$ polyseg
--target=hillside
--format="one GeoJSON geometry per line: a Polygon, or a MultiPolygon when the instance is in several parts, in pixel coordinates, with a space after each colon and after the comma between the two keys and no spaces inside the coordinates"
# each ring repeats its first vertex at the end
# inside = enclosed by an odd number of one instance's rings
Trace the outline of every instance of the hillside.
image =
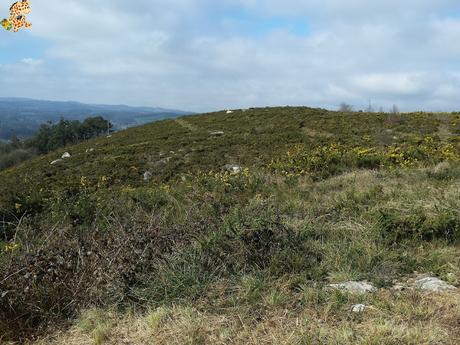
{"type": "Polygon", "coordinates": [[[431,114],[338,113],[319,109],[287,107],[227,111],[164,120],[119,132],[45,155],[0,173],[0,298],[0,340],[16,340],[34,335],[40,338],[33,344],[150,344],[153,338],[159,344],[457,344],[459,339],[460,279],[460,113],[431,114]],[[329,286],[350,281],[367,281],[369,293],[350,292],[346,286],[329,286]],[[423,277],[440,278],[441,293],[426,292],[423,277]],[[61,158],[66,151],[71,157],[61,158]]]}
{"type": "Polygon", "coordinates": [[[23,98],[4,98],[0,97],[0,140],[9,140],[13,132],[21,138],[33,136],[40,125],[49,121],[56,122],[61,118],[69,120],[83,120],[88,117],[95,116],[102,116],[109,120],[114,124],[114,128],[119,129],[163,119],[172,118],[191,113],[186,111],[149,107],[132,107],[124,105],[110,105],[88,104],[69,101],[65,102],[38,100],[23,98]]]}

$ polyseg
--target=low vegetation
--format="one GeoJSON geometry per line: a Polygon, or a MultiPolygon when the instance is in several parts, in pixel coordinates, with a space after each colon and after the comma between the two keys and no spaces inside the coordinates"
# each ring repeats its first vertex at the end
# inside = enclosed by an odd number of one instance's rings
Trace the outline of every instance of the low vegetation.
{"type": "Polygon", "coordinates": [[[90,117],[81,122],[79,121],[71,121],[62,119],[55,124],[50,123],[42,124],[35,135],[30,138],[23,141],[19,140],[14,134],[9,143],[0,143],[0,171],[4,169],[12,167],[32,158],[39,154],[45,154],[51,151],[70,145],[79,143],[99,136],[106,133],[109,133],[112,126],[110,122],[101,117],[90,117]]]}
{"type": "Polygon", "coordinates": [[[152,336],[160,344],[456,344],[460,336],[458,321],[460,308],[458,292],[433,295],[414,290],[395,290],[391,287],[418,274],[432,274],[455,286],[460,284],[460,116],[456,114],[397,114],[339,113],[316,109],[288,107],[217,113],[163,121],[102,137],[66,149],[73,157],[50,166],[50,162],[63,154],[59,150],[0,173],[1,252],[0,259],[0,333],[6,341],[41,335],[40,344],[90,344],[151,343],[152,336]],[[328,289],[326,285],[349,280],[367,280],[381,289],[375,294],[357,295],[328,289]],[[350,313],[350,307],[358,302],[371,306],[363,313],[350,313]],[[236,172],[222,169],[227,163],[241,166],[236,172]],[[210,133],[224,131],[219,137],[210,133]]]}

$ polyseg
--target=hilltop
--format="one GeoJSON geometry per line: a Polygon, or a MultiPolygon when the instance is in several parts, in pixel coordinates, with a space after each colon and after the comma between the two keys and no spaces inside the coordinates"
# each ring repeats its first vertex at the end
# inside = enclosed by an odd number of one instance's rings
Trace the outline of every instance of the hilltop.
{"type": "Polygon", "coordinates": [[[41,336],[40,344],[120,343],[147,344],[153,339],[162,344],[456,344],[460,336],[458,327],[460,268],[460,113],[422,113],[397,114],[331,111],[298,107],[285,107],[224,111],[164,120],[126,130],[63,149],[0,172],[0,249],[0,335],[12,340],[33,334],[41,336]],[[366,282],[370,292],[362,294],[330,286],[350,281],[366,282]],[[423,277],[440,278],[446,291],[438,293],[426,292],[423,277]]]}

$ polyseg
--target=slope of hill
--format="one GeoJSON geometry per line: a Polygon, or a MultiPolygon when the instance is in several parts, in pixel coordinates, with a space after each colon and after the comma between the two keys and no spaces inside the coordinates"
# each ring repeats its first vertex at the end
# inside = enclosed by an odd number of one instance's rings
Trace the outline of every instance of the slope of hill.
{"type": "Polygon", "coordinates": [[[460,114],[423,114],[339,113],[318,109],[285,107],[219,112],[156,122],[120,132],[43,156],[20,166],[0,172],[0,209],[2,249],[0,256],[0,335],[9,340],[33,334],[41,336],[40,344],[149,344],[153,339],[160,344],[456,344],[460,336],[458,325],[460,269],[460,114]],[[328,285],[350,281],[366,281],[376,287],[362,295],[328,285]],[[423,274],[443,279],[445,292],[435,294],[424,291],[423,274]],[[72,157],[58,160],[67,151],[72,157]]]}
{"type": "Polygon", "coordinates": [[[13,132],[20,137],[27,137],[33,135],[41,124],[49,121],[56,122],[62,117],[69,120],[82,120],[85,118],[93,116],[103,116],[112,122],[117,129],[124,128],[131,126],[168,118],[172,118],[190,113],[185,111],[169,109],[146,107],[132,107],[124,105],[106,105],[86,104],[75,102],[65,102],[36,100],[24,98],[0,98],[0,140],[9,140],[13,132]]]}

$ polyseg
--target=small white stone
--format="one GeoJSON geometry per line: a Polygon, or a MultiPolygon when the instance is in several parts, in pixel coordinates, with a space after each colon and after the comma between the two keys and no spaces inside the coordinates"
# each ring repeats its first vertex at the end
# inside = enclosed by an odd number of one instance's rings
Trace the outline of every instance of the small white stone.
{"type": "Polygon", "coordinates": [[[229,172],[237,174],[241,172],[243,170],[241,166],[230,164],[228,164],[224,166],[224,170],[228,171],[229,172]]]}
{"type": "Polygon", "coordinates": [[[213,136],[223,136],[224,134],[224,132],[222,131],[213,131],[215,132],[211,132],[210,135],[213,136]]]}
{"type": "Polygon", "coordinates": [[[70,153],[66,152],[62,155],[61,159],[62,158],[63,159],[70,158],[71,157],[70,153]]]}
{"type": "Polygon", "coordinates": [[[62,161],[62,159],[58,159],[53,161],[49,164],[53,165],[57,164],[57,163],[62,161]]]}
{"type": "Polygon", "coordinates": [[[227,110],[226,114],[232,114],[233,112],[234,111],[228,110],[227,110]]]}
{"type": "Polygon", "coordinates": [[[354,304],[356,305],[352,305],[351,310],[352,312],[356,313],[360,313],[364,312],[367,307],[365,306],[367,305],[361,304],[354,304]]]}
{"type": "Polygon", "coordinates": [[[149,181],[152,177],[152,173],[150,171],[146,171],[143,176],[144,181],[149,181]]]}

